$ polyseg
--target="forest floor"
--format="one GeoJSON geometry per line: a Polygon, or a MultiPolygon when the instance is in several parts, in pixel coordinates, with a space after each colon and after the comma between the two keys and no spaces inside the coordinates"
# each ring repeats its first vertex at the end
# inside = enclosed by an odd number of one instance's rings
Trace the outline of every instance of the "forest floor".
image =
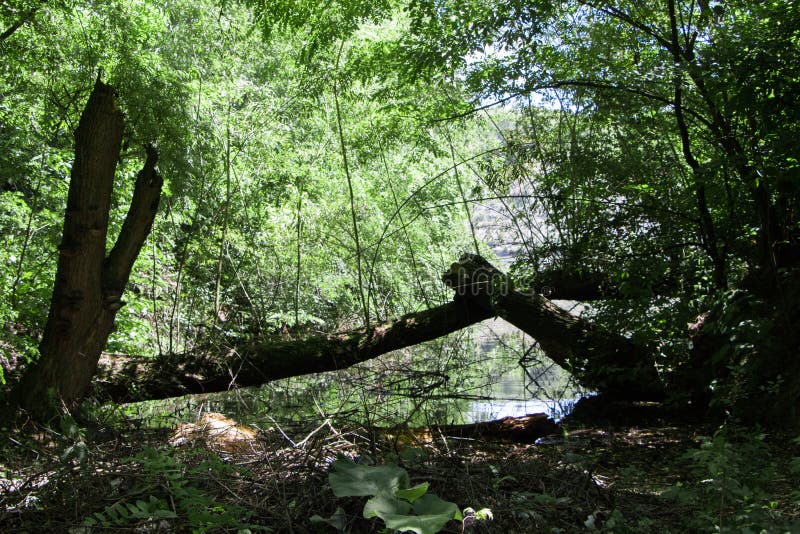
{"type": "Polygon", "coordinates": [[[2,428],[0,471],[0,532],[9,532],[277,532],[334,532],[334,527],[310,519],[316,515],[341,523],[348,532],[383,532],[381,520],[362,518],[365,497],[336,498],[327,482],[329,466],[337,456],[346,456],[363,463],[394,461],[409,471],[412,485],[428,481],[430,492],[463,508],[490,509],[494,519],[465,525],[451,520],[443,532],[533,533],[538,532],[800,532],[800,442],[785,437],[719,429],[698,424],[610,424],[587,426],[567,421],[561,432],[530,444],[439,437],[424,443],[410,443],[400,435],[378,437],[364,429],[342,429],[327,421],[301,428],[273,428],[263,432],[247,447],[219,447],[196,440],[179,447],[169,429],[143,429],[130,422],[81,428],[68,421],[57,430],[25,425],[2,428]]]}

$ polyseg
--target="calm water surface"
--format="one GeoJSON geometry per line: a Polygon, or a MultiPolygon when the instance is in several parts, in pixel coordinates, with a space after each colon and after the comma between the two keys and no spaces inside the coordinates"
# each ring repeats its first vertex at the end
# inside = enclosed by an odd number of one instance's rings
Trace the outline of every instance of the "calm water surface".
{"type": "Polygon", "coordinates": [[[530,338],[502,320],[490,320],[444,339],[403,350],[346,370],[276,381],[262,387],[234,391],[225,394],[199,395],[155,403],[142,403],[132,408],[130,413],[154,426],[170,426],[179,421],[192,420],[205,411],[221,412],[242,422],[267,426],[272,423],[287,424],[310,424],[327,419],[344,424],[348,423],[387,426],[403,423],[416,426],[470,423],[543,412],[557,419],[569,412],[580,392],[572,387],[566,373],[541,356],[530,338]]]}

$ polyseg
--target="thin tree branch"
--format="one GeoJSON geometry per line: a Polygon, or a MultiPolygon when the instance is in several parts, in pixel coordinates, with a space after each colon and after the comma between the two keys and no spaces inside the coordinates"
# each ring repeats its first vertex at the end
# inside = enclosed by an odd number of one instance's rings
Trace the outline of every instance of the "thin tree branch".
{"type": "Polygon", "coordinates": [[[31,20],[32,20],[39,8],[35,8],[30,11],[21,17],[7,29],[0,34],[0,43],[4,42],[7,39],[26,23],[31,20]]]}
{"type": "MultiPolygon", "coordinates": [[[[349,194],[351,213],[356,251],[357,274],[358,280],[359,298],[362,305],[365,323],[365,327],[369,326],[370,319],[369,308],[369,298],[365,294],[363,284],[362,259],[362,250],[360,245],[358,225],[355,204],[354,193],[344,137],[338,91],[338,79],[333,82],[333,91],[339,140],[343,162],[344,172],[346,176],[349,194]]],[[[340,47],[336,65],[338,70],[339,62],[344,44],[344,40],[340,47]]],[[[367,287],[367,292],[371,289],[367,287]]]]}
{"type": "MultiPolygon", "coordinates": [[[[714,277],[716,285],[723,289],[727,287],[727,281],[725,259],[720,256],[715,227],[709,209],[706,194],[706,190],[700,164],[692,153],[689,131],[683,114],[682,99],[683,79],[680,67],[683,54],[679,41],[677,21],[675,7],[675,0],[668,0],[668,6],[672,44],[671,48],[674,62],[674,105],[675,115],[681,141],[684,159],[691,168],[695,179],[694,185],[700,219],[700,229],[702,238],[714,267],[714,277]]],[[[691,50],[684,53],[691,54],[691,50]]]]}
{"type": "MultiPolygon", "coordinates": [[[[630,93],[674,107],[674,100],[664,96],[641,89],[601,81],[572,79],[574,80],[558,80],[534,86],[487,105],[472,109],[464,112],[433,120],[432,123],[444,122],[459,119],[474,114],[519,97],[526,96],[537,91],[551,89],[561,89],[571,87],[583,87],[597,89],[619,91],[630,93]]],[[[697,111],[684,106],[682,110],[706,126],[711,127],[712,122],[697,111]]]]}

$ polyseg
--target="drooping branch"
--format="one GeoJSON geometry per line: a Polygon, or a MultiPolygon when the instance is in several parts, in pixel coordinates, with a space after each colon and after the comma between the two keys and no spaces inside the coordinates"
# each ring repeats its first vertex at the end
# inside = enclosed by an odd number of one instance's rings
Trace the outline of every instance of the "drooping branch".
{"type": "Polygon", "coordinates": [[[188,394],[226,391],[235,387],[256,386],[277,379],[346,368],[396,350],[441,337],[491,317],[490,312],[466,302],[453,302],[424,311],[408,314],[396,319],[346,333],[315,336],[295,341],[263,341],[240,347],[230,354],[201,359],[193,355],[175,355],[168,359],[158,360],[144,357],[104,356],[100,363],[94,389],[98,397],[120,402],[166,398],[188,394]]]}

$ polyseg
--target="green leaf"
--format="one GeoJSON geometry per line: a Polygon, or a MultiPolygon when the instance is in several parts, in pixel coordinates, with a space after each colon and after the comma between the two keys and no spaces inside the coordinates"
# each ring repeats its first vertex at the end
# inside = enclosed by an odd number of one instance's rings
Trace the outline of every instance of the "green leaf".
{"type": "Polygon", "coordinates": [[[435,495],[427,494],[413,504],[413,508],[414,512],[420,515],[449,515],[451,519],[455,519],[459,520],[463,519],[461,512],[456,504],[452,502],[446,501],[435,495]]]}
{"type": "Polygon", "coordinates": [[[113,506],[114,510],[120,515],[122,519],[126,519],[130,518],[131,514],[131,512],[122,504],[119,503],[113,506]]]}
{"type": "Polygon", "coordinates": [[[790,471],[793,473],[800,473],[800,457],[796,457],[790,460],[790,471]]]}
{"type": "Polygon", "coordinates": [[[410,515],[386,513],[377,515],[383,519],[387,528],[403,532],[411,531],[420,534],[434,534],[440,531],[448,521],[455,519],[459,520],[463,519],[460,511],[454,503],[443,500],[435,495],[427,494],[422,497],[412,505],[412,510],[416,515],[410,515]]]}
{"type": "Polygon", "coordinates": [[[368,500],[364,507],[363,514],[365,518],[379,517],[382,518],[393,515],[406,515],[411,511],[412,507],[409,503],[396,497],[384,494],[380,494],[368,500]]]}
{"type": "Polygon", "coordinates": [[[155,519],[173,519],[177,518],[177,514],[171,510],[165,509],[159,509],[151,512],[151,516],[155,519]]]}
{"type": "Polygon", "coordinates": [[[109,506],[105,508],[105,510],[106,514],[114,521],[116,522],[120,520],[120,516],[119,514],[113,506],[109,506]]]}
{"type": "Polygon", "coordinates": [[[310,517],[310,521],[316,523],[325,523],[340,531],[344,531],[346,527],[347,523],[346,515],[344,511],[341,507],[337,507],[334,513],[328,518],[324,518],[316,514],[310,517]]]}
{"type": "Polygon", "coordinates": [[[413,503],[415,501],[424,495],[425,495],[428,489],[429,485],[426,481],[413,487],[406,489],[400,489],[395,492],[395,496],[399,498],[413,503]]]}
{"type": "Polygon", "coordinates": [[[111,522],[109,518],[107,516],[100,512],[95,512],[94,516],[100,524],[104,527],[109,527],[111,526],[111,522]]]}
{"type": "Polygon", "coordinates": [[[357,496],[369,496],[381,494],[393,494],[399,489],[406,489],[409,484],[409,478],[407,473],[404,469],[392,464],[381,466],[369,466],[359,465],[346,458],[341,458],[332,463],[332,470],[329,476],[329,482],[336,497],[357,496]]]}

